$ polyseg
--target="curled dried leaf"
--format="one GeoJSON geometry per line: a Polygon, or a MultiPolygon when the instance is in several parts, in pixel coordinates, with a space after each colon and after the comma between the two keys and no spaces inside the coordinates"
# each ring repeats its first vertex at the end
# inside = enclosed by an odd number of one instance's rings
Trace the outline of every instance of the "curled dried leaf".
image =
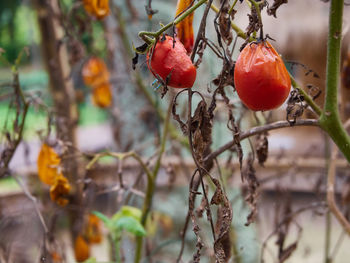
{"type": "Polygon", "coordinates": [[[251,152],[248,156],[247,161],[245,167],[243,167],[242,171],[242,175],[243,179],[247,181],[248,185],[248,194],[245,199],[250,207],[251,211],[247,218],[246,226],[250,225],[255,219],[257,214],[257,201],[259,193],[258,192],[259,183],[257,179],[255,174],[255,170],[253,164],[254,160],[252,155],[251,152]]]}
{"type": "MultiPolygon", "coordinates": [[[[179,39],[186,49],[188,53],[191,53],[194,43],[193,22],[194,13],[189,14],[186,18],[176,25],[176,32],[179,39]]],[[[193,2],[192,0],[178,0],[177,5],[176,12],[176,16],[178,16],[190,7],[192,6],[193,2]]]]}
{"type": "Polygon", "coordinates": [[[104,83],[106,84],[102,84],[93,88],[92,97],[93,103],[99,107],[102,108],[106,108],[112,105],[112,95],[111,88],[109,83],[104,83]]]}
{"type": "Polygon", "coordinates": [[[88,221],[85,230],[85,235],[89,243],[101,243],[102,240],[101,223],[100,219],[95,215],[93,214],[89,214],[88,221]]]}
{"type": "Polygon", "coordinates": [[[287,115],[286,118],[287,120],[290,124],[292,127],[295,123],[297,118],[301,116],[308,105],[306,104],[304,100],[304,95],[300,94],[298,90],[292,90],[290,94],[290,96],[287,102],[287,106],[286,111],[287,115]]]}
{"type": "Polygon", "coordinates": [[[82,69],[82,75],[85,85],[91,86],[93,87],[101,85],[109,82],[110,74],[106,65],[104,61],[101,59],[97,57],[91,57],[84,65],[82,69]]]}
{"type": "Polygon", "coordinates": [[[225,0],[227,1],[223,1],[221,11],[219,17],[219,27],[222,39],[228,44],[226,45],[230,45],[233,39],[231,24],[230,14],[228,12],[230,8],[230,4],[229,1],[225,0]]]}
{"type": "Polygon", "coordinates": [[[74,249],[75,257],[78,262],[82,262],[86,260],[90,257],[90,249],[89,245],[85,239],[80,235],[78,235],[75,240],[74,247],[74,249]]]}
{"type": "Polygon", "coordinates": [[[288,0],[274,0],[274,2],[272,6],[267,9],[267,12],[269,16],[274,15],[272,16],[277,17],[276,14],[277,9],[283,4],[288,3],[288,0]]]}
{"type": "Polygon", "coordinates": [[[51,200],[61,206],[64,206],[68,204],[68,199],[66,198],[70,191],[71,187],[68,181],[68,179],[61,174],[59,174],[55,179],[55,180],[54,184],[50,187],[50,194],[51,200]]]}
{"type": "Polygon", "coordinates": [[[205,154],[207,154],[210,150],[210,146],[212,142],[211,133],[212,135],[212,125],[209,113],[208,114],[207,106],[206,102],[202,100],[198,105],[196,109],[193,117],[191,121],[191,129],[193,136],[193,149],[196,156],[197,160],[201,162],[205,154]]]}
{"type": "Polygon", "coordinates": [[[54,251],[50,253],[51,259],[53,263],[58,263],[63,261],[62,257],[58,252],[54,251]]]}
{"type": "Polygon", "coordinates": [[[53,185],[55,182],[56,177],[60,174],[59,170],[61,161],[60,158],[53,148],[44,143],[42,146],[38,156],[37,164],[38,172],[39,179],[44,183],[49,185],[53,185]]]}
{"type": "Polygon", "coordinates": [[[83,0],[83,5],[87,13],[94,16],[98,19],[102,19],[108,15],[109,13],[109,0],[83,0]]]}
{"type": "Polygon", "coordinates": [[[264,166],[264,164],[268,157],[268,141],[267,134],[265,133],[261,134],[259,134],[256,143],[256,151],[258,159],[259,164],[262,166],[264,166]]]}

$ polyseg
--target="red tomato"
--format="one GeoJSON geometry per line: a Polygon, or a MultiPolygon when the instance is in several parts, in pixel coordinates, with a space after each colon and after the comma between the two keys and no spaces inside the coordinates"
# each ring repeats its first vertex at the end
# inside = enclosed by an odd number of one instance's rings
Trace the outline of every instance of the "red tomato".
{"type": "Polygon", "coordinates": [[[243,103],[250,109],[256,111],[272,110],[282,105],[287,98],[289,94],[291,86],[291,81],[287,70],[281,58],[274,48],[267,42],[249,44],[242,50],[236,62],[234,74],[234,82],[238,95],[243,103]]]}
{"type": "Polygon", "coordinates": [[[175,43],[175,45],[173,48],[173,38],[169,36],[165,36],[165,40],[159,40],[153,50],[152,48],[147,55],[147,63],[148,67],[154,76],[159,75],[165,83],[167,80],[167,85],[176,88],[191,88],[195,82],[196,76],[196,67],[192,63],[190,58],[187,54],[187,52],[182,43],[178,39],[175,43]],[[152,60],[150,64],[150,57],[152,53],[152,60]]]}

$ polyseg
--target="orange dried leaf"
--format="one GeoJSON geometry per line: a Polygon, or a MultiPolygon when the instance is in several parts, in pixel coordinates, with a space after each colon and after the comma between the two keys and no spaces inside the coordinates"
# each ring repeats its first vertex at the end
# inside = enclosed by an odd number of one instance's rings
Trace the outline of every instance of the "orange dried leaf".
{"type": "Polygon", "coordinates": [[[60,174],[56,177],[55,182],[51,187],[50,190],[50,196],[52,200],[53,201],[59,205],[61,206],[65,206],[68,202],[67,195],[68,195],[71,188],[70,183],[69,185],[68,179],[61,174],[60,174]]]}
{"type": "Polygon", "coordinates": [[[88,220],[85,231],[85,236],[86,236],[89,243],[100,243],[102,240],[101,224],[100,220],[96,215],[90,214],[88,220]]]}
{"type": "Polygon", "coordinates": [[[47,145],[48,144],[43,144],[39,153],[37,162],[38,174],[40,180],[44,183],[49,185],[53,185],[55,181],[55,178],[58,176],[59,172],[60,159],[58,155],[54,150],[54,149],[47,145]]]}
{"type": "Polygon", "coordinates": [[[109,14],[109,1],[107,0],[83,0],[83,4],[85,9],[87,13],[94,16],[98,19],[102,19],[109,14]]]}
{"type": "MultiPolygon", "coordinates": [[[[193,23],[193,19],[194,13],[192,12],[191,14],[187,16],[184,20],[177,24],[176,27],[177,36],[186,49],[188,53],[191,53],[194,43],[193,23]]],[[[191,6],[192,0],[178,0],[177,5],[176,12],[176,16],[178,16],[184,11],[191,6]]]]}
{"type": "Polygon", "coordinates": [[[58,253],[54,251],[50,253],[51,257],[53,263],[57,263],[62,262],[62,258],[59,253],[58,253]]]}
{"type": "Polygon", "coordinates": [[[75,256],[75,257],[78,262],[82,262],[88,259],[90,255],[90,249],[89,245],[81,235],[78,235],[75,240],[74,248],[75,256]]]}
{"type": "Polygon", "coordinates": [[[112,95],[111,88],[109,83],[105,83],[98,86],[94,87],[92,97],[93,103],[99,107],[104,108],[109,107],[112,103],[112,95]]]}
{"type": "Polygon", "coordinates": [[[84,65],[82,70],[82,74],[83,80],[85,84],[93,87],[96,86],[109,82],[109,79],[110,75],[107,67],[105,63],[102,59],[95,57],[91,57],[84,65]]]}

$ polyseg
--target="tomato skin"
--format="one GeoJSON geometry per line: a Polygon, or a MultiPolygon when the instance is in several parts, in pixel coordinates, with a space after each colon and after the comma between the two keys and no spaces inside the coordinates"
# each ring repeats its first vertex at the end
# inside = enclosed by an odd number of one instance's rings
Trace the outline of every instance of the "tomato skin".
{"type": "Polygon", "coordinates": [[[159,40],[153,49],[150,50],[147,55],[147,65],[150,70],[155,77],[160,76],[165,83],[169,75],[167,85],[174,88],[191,88],[195,82],[196,76],[196,67],[192,63],[191,59],[187,54],[186,50],[182,43],[178,39],[175,43],[175,45],[173,48],[173,38],[169,36],[165,36],[165,40],[159,40]],[[150,64],[150,57],[152,53],[152,60],[150,64]]]}
{"type": "Polygon", "coordinates": [[[274,48],[267,42],[249,44],[242,50],[236,62],[234,74],[234,81],[236,90],[242,102],[250,109],[256,111],[262,111],[275,109],[282,105],[287,98],[289,94],[291,86],[291,81],[287,70],[281,58],[274,48]]]}

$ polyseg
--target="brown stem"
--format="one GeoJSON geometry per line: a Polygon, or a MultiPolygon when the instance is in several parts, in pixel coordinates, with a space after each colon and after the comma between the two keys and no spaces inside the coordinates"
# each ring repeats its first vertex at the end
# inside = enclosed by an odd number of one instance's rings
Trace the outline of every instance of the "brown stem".
{"type": "MultiPolygon", "coordinates": [[[[290,123],[287,121],[278,121],[273,123],[272,123],[262,126],[255,127],[247,131],[240,133],[239,138],[240,141],[260,133],[276,129],[291,127],[290,123]]],[[[219,148],[215,151],[208,155],[204,160],[205,161],[213,160],[215,158],[219,155],[221,154],[235,145],[234,139],[219,148]]],[[[292,125],[295,126],[319,126],[317,120],[311,119],[305,119],[303,120],[298,120],[292,125]]]]}
{"type": "Polygon", "coordinates": [[[327,200],[328,206],[330,210],[334,215],[343,228],[347,233],[349,236],[350,234],[350,224],[349,222],[342,213],[338,207],[336,203],[334,193],[334,189],[336,173],[336,162],[335,162],[338,151],[336,148],[334,148],[331,155],[328,172],[327,181],[327,200]]]}

